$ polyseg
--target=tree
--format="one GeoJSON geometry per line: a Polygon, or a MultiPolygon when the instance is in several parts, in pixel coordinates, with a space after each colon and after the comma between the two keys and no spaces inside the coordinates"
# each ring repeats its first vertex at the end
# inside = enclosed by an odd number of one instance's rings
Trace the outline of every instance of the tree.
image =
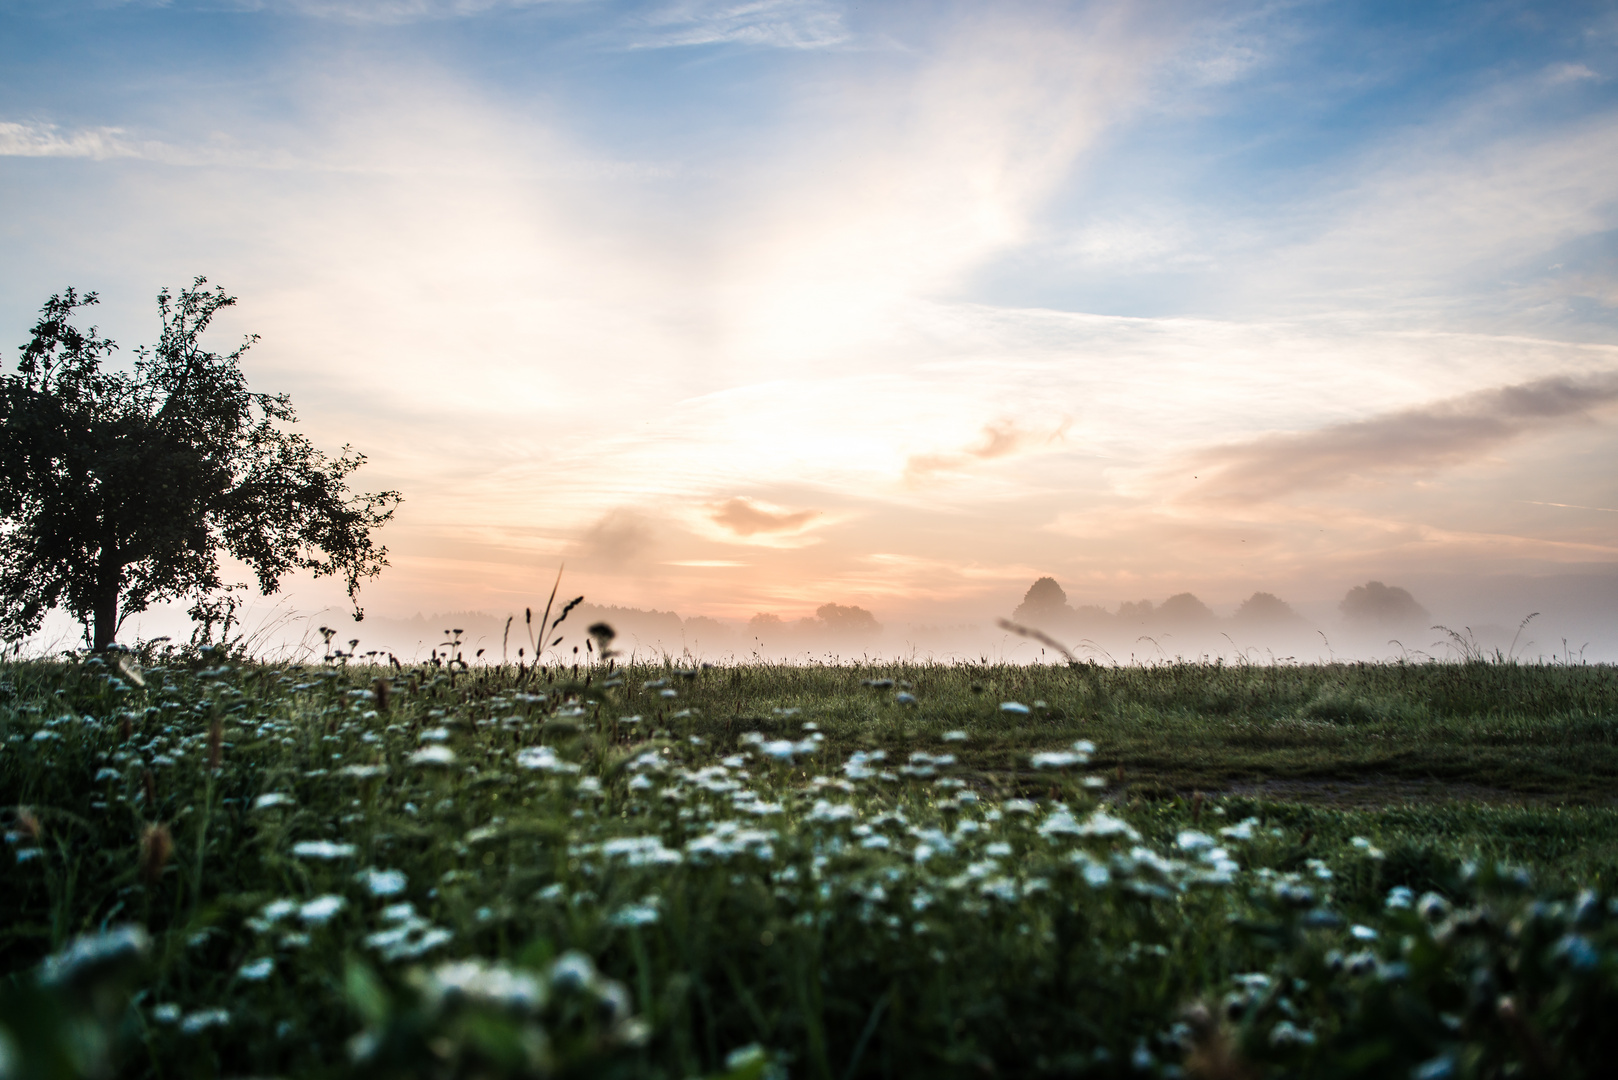
{"type": "Polygon", "coordinates": [[[1364,585],[1351,588],[1340,603],[1339,608],[1348,621],[1359,624],[1388,626],[1417,625],[1429,621],[1431,617],[1428,612],[1406,589],[1396,586],[1390,587],[1379,581],[1370,581],[1364,585]]]}
{"type": "Polygon", "coordinates": [[[163,328],[156,348],[138,350],[132,372],[106,369],[116,344],[73,325],[75,313],[97,302],[97,294],[68,291],[47,301],[14,373],[0,378],[0,635],[14,640],[35,632],[47,611],[62,607],[85,625],[86,638],[100,651],[114,642],[121,619],[158,601],[191,600],[191,617],[207,625],[231,615],[240,586],[222,581],[220,551],[248,564],[265,596],[276,591],[283,576],[296,569],[343,578],[359,620],[358,588],[387,564],[386,548],[375,545],[370,532],[391,518],[399,492],[351,495],[345,481],[366,459],[347,446],[330,458],[294,431],[296,416],[288,396],[249,392],[240,361],[256,336],[221,356],[198,342],[217,312],[236,301],[200,277],[176,296],[165,289],[156,298],[163,328]]]}
{"type": "Polygon", "coordinates": [[[858,606],[849,606],[827,603],[816,608],[816,629],[849,638],[863,638],[878,635],[882,629],[872,613],[858,606]]]}
{"type": "Polygon", "coordinates": [[[1013,611],[1013,620],[1048,625],[1064,622],[1071,613],[1065,592],[1054,578],[1046,576],[1037,579],[1026,593],[1023,602],[1013,611]]]}

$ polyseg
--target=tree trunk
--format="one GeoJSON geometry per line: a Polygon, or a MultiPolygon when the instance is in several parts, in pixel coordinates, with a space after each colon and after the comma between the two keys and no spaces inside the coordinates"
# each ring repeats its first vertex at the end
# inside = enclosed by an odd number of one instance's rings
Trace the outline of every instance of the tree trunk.
{"type": "Polygon", "coordinates": [[[115,553],[103,550],[99,568],[93,614],[93,649],[98,652],[104,652],[114,642],[118,625],[119,595],[122,581],[121,566],[117,561],[115,553]]]}

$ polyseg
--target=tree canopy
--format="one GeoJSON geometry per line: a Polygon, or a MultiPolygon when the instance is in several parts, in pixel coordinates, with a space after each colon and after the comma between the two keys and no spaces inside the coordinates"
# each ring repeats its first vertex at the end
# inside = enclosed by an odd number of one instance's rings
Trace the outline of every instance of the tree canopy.
{"type": "Polygon", "coordinates": [[[14,372],[0,376],[0,635],[12,641],[36,632],[49,609],[65,609],[85,626],[86,636],[98,650],[113,644],[121,619],[156,602],[190,600],[192,617],[207,625],[234,610],[236,585],[221,576],[221,551],[250,566],[262,594],[274,593],[285,574],[299,569],[342,578],[359,620],[359,586],[388,563],[370,533],[389,519],[401,497],[395,490],[352,495],[346,480],[366,459],[347,445],[329,457],[292,429],[297,419],[288,395],[250,392],[240,362],[257,337],[249,337],[230,353],[211,352],[199,342],[217,312],[236,301],[200,277],[176,295],[165,289],[157,297],[162,330],[156,347],[137,350],[132,372],[105,366],[117,345],[73,324],[77,314],[98,299],[71,289],[47,300],[14,372]]]}

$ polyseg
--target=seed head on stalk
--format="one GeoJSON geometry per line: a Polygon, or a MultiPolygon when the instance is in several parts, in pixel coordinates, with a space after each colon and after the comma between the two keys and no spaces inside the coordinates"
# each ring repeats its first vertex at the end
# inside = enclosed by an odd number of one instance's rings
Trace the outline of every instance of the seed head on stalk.
{"type": "Polygon", "coordinates": [[[158,880],[173,852],[173,843],[171,833],[164,823],[149,823],[142,832],[140,843],[140,872],[142,880],[150,885],[158,880]]]}

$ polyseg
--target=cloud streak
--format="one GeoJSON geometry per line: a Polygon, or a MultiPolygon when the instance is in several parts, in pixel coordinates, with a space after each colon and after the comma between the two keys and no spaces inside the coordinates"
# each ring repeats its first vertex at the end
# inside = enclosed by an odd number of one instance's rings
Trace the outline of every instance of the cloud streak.
{"type": "Polygon", "coordinates": [[[796,532],[820,515],[814,510],[789,511],[765,509],[742,497],[736,497],[725,502],[713,511],[712,520],[738,536],[747,537],[762,533],[766,534],[796,532]]]}
{"type": "Polygon", "coordinates": [[[143,156],[145,151],[128,140],[123,129],[116,127],[63,128],[53,124],[28,122],[0,121],[0,156],[23,157],[53,157],[102,159],[143,156]]]}
{"type": "Polygon", "coordinates": [[[958,471],[978,461],[990,461],[1011,456],[1031,446],[1047,445],[1061,441],[1072,421],[1065,419],[1055,431],[1045,434],[1021,428],[1012,420],[1000,420],[984,425],[978,441],[955,453],[927,453],[911,455],[906,461],[904,471],[906,480],[917,481],[940,472],[958,471]]]}
{"type": "Polygon", "coordinates": [[[1558,376],[1502,387],[1359,421],[1332,425],[1310,432],[1272,435],[1207,451],[1190,460],[1202,478],[1196,490],[1197,497],[1242,502],[1260,502],[1302,491],[1318,491],[1373,478],[1381,474],[1429,471],[1474,460],[1501,444],[1558,422],[1588,417],[1589,411],[1618,400],[1618,372],[1580,378],[1558,376]]]}
{"type": "Polygon", "coordinates": [[[844,44],[851,36],[838,9],[817,0],[749,0],[745,2],[695,3],[676,3],[633,21],[632,48],[663,48],[731,44],[800,50],[821,49],[844,44]]]}

